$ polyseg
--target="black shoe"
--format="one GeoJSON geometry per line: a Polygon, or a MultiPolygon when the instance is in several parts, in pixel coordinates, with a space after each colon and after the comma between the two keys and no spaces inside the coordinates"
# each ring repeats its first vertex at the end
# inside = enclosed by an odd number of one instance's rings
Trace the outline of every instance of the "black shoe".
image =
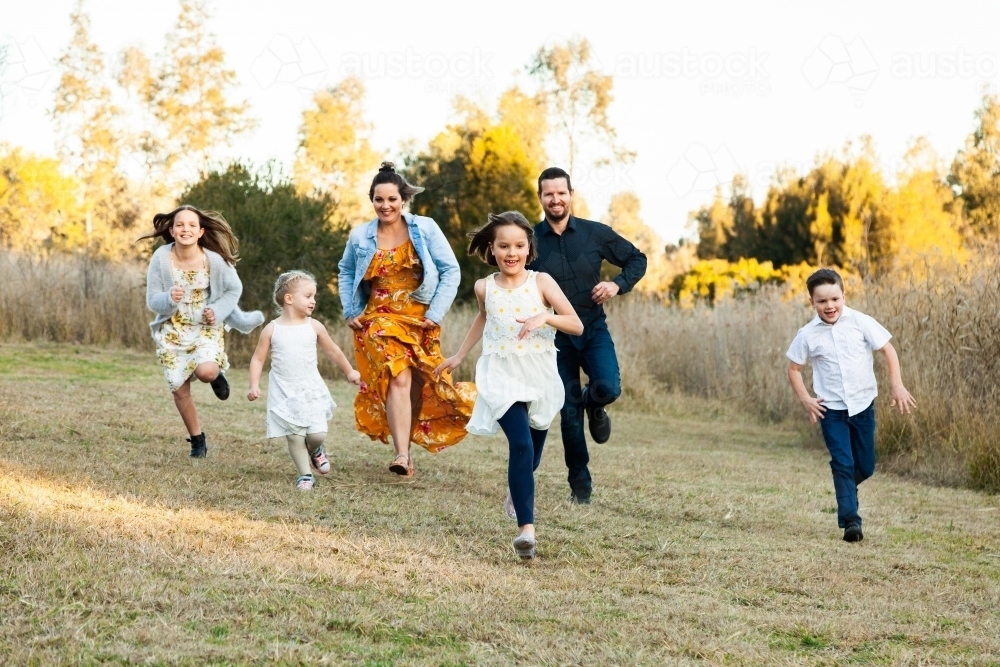
{"type": "Polygon", "coordinates": [[[851,523],[844,530],[843,540],[847,542],[859,542],[863,540],[863,534],[861,524],[857,523],[851,523]]]}
{"type": "Polygon", "coordinates": [[[189,456],[192,458],[206,458],[208,449],[205,434],[201,433],[202,434],[192,436],[186,440],[191,444],[191,450],[189,456]]]}
{"type": "Polygon", "coordinates": [[[605,443],[609,440],[611,433],[611,420],[603,406],[588,407],[587,410],[589,431],[592,438],[596,443],[601,444],[605,443]]]}
{"type": "Polygon", "coordinates": [[[572,490],[570,500],[571,504],[587,505],[591,504],[591,492],[588,490],[572,490]]]}
{"type": "Polygon", "coordinates": [[[217,376],[210,384],[216,396],[223,401],[228,399],[230,392],[230,386],[224,374],[220,371],[217,376]]]}

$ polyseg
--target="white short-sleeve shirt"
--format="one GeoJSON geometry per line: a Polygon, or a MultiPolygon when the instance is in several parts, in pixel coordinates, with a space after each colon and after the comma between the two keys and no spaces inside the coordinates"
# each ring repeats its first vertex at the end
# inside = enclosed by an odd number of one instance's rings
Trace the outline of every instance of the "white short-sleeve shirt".
{"type": "Polygon", "coordinates": [[[881,349],[891,338],[891,334],[872,317],[845,306],[839,319],[832,325],[824,322],[818,315],[808,324],[800,329],[785,355],[793,362],[803,366],[808,360],[813,365],[813,388],[817,398],[822,398],[827,409],[847,410],[850,417],[866,409],[878,394],[873,365],[872,350],[881,349]]]}

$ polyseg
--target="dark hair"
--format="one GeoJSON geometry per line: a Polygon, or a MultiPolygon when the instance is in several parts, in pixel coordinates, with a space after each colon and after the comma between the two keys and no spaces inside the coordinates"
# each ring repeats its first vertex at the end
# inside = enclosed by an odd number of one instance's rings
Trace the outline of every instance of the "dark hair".
{"type": "Polygon", "coordinates": [[[538,194],[541,195],[541,182],[547,180],[554,180],[565,177],[568,190],[573,191],[570,176],[564,169],[556,167],[550,167],[542,171],[538,178],[538,194]]]}
{"type": "Polygon", "coordinates": [[[373,202],[375,187],[382,184],[395,184],[403,201],[407,202],[415,195],[425,191],[423,187],[415,186],[409,183],[400,175],[396,171],[392,162],[384,161],[381,164],[378,172],[373,179],[369,192],[369,199],[373,202]]]}
{"type": "Polygon", "coordinates": [[[508,211],[500,214],[488,214],[488,220],[487,224],[469,234],[470,242],[468,248],[468,254],[479,258],[491,266],[497,266],[497,262],[491,248],[496,236],[496,231],[499,226],[514,225],[525,231],[529,245],[527,263],[533,261],[537,256],[536,242],[533,228],[526,218],[520,213],[516,211],[508,211]]]}
{"type": "Polygon", "coordinates": [[[807,279],[806,285],[811,298],[816,287],[827,284],[832,285],[839,285],[842,291],[845,287],[841,276],[834,270],[826,268],[822,268],[811,274],[807,279]]]}
{"type": "Polygon", "coordinates": [[[193,206],[187,205],[182,205],[168,213],[159,213],[154,216],[153,221],[154,231],[141,236],[137,241],[160,237],[165,244],[174,241],[169,229],[173,226],[175,216],[181,211],[186,210],[192,211],[199,217],[199,224],[205,231],[198,241],[198,245],[218,253],[229,264],[234,266],[239,259],[238,252],[239,243],[229,224],[219,212],[207,210],[203,211],[193,206]]]}

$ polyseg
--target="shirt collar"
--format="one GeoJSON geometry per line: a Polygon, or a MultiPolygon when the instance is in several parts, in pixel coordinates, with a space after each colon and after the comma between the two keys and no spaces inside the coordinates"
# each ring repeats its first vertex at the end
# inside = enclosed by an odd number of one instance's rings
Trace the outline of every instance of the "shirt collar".
{"type": "MultiPolygon", "coordinates": [[[[550,233],[554,234],[555,233],[552,229],[547,218],[544,218],[537,226],[536,224],[537,235],[541,236],[550,233]]],[[[571,215],[567,224],[567,229],[571,229],[575,232],[577,229],[576,218],[571,215]]]]}

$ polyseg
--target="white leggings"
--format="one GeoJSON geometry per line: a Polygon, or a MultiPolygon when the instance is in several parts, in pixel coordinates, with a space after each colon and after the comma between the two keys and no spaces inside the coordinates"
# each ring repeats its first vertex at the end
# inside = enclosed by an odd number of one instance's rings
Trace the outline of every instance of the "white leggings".
{"type": "Polygon", "coordinates": [[[310,433],[305,436],[295,435],[286,435],[287,444],[289,453],[298,470],[300,476],[311,474],[310,467],[310,453],[315,453],[321,448],[325,440],[326,432],[321,432],[317,433],[310,433]]]}

